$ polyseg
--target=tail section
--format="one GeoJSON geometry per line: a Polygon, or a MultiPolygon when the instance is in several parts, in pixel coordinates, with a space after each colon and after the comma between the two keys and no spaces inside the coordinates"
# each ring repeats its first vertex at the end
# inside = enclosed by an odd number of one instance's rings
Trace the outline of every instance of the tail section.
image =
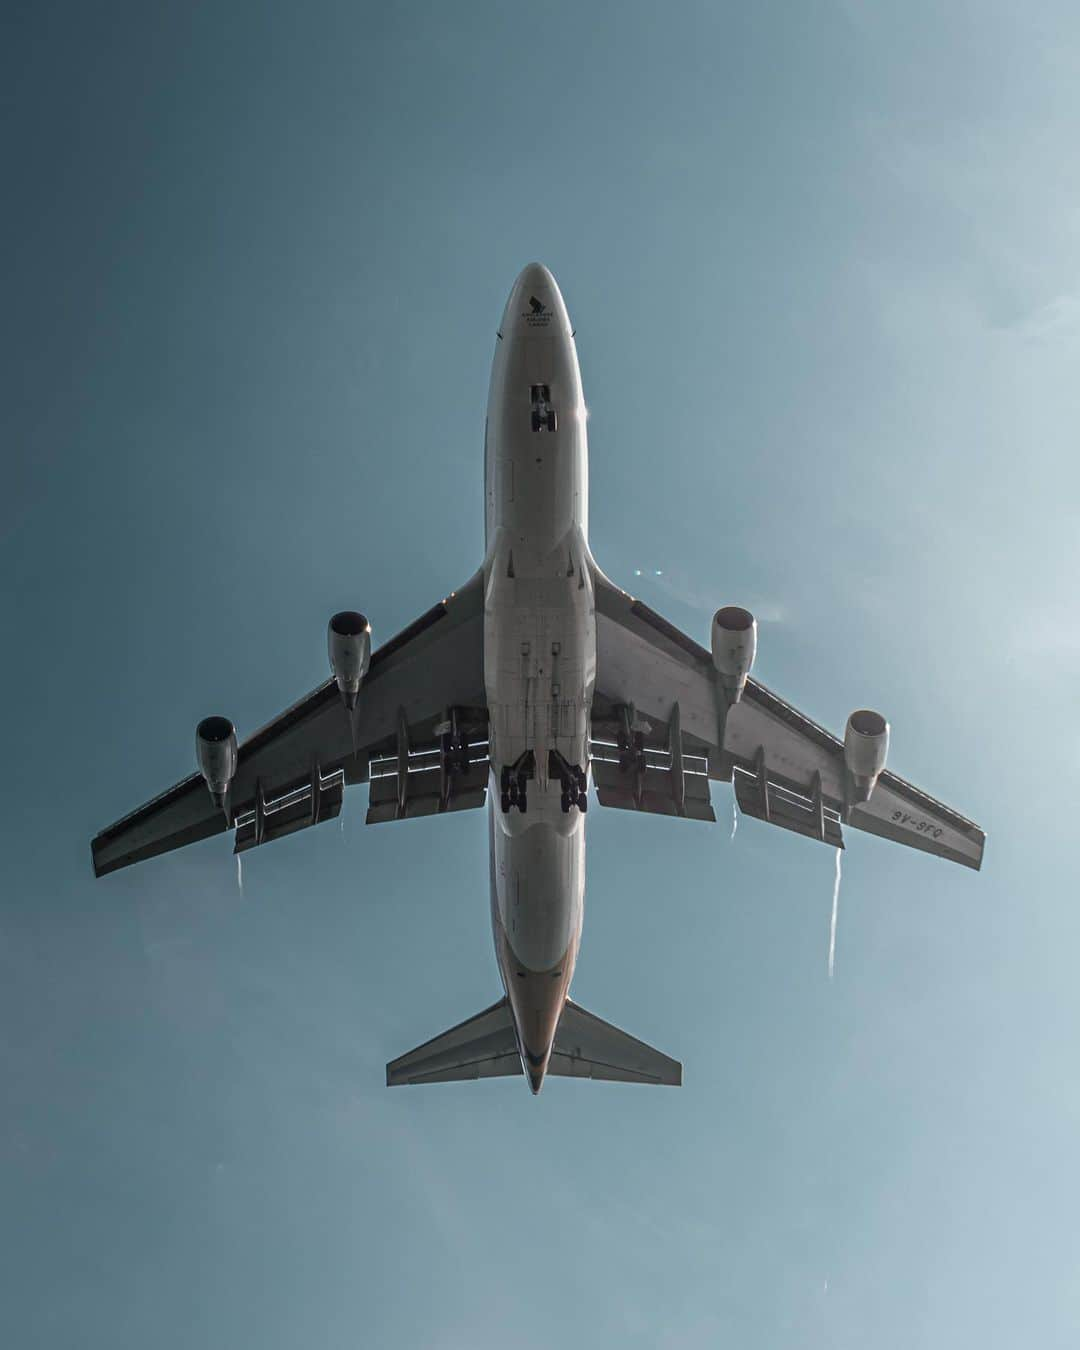
{"type": "Polygon", "coordinates": [[[548,1074],[604,1080],[680,1086],[682,1081],[681,1063],[588,1012],[568,999],[559,1022],[548,1068],[548,1074]]]}
{"type": "MultiPolygon", "coordinates": [[[[386,1065],[388,1086],[454,1081],[522,1074],[522,1069],[510,1006],[506,998],[386,1065]]],[[[552,1075],[611,1081],[682,1085],[682,1064],[583,1009],[568,999],[560,1017],[547,1070],[552,1075]]]]}
{"type": "Polygon", "coordinates": [[[389,1063],[386,1070],[388,1086],[452,1081],[521,1074],[522,1069],[508,1000],[504,998],[489,1008],[389,1063]]]}

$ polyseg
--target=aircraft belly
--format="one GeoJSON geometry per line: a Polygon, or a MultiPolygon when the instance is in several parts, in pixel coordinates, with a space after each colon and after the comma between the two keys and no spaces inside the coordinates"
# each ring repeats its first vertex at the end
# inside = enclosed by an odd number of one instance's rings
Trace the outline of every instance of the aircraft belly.
{"type": "MultiPolygon", "coordinates": [[[[494,810],[492,822],[493,917],[504,932],[512,961],[526,973],[549,971],[562,963],[568,951],[576,948],[583,917],[584,875],[584,832],[579,815],[569,832],[550,818],[554,812],[562,816],[556,789],[538,797],[539,818],[526,829],[503,830],[494,810]],[[555,798],[542,804],[542,797],[555,798]]],[[[512,978],[516,972],[503,972],[512,978]]]]}
{"type": "Polygon", "coordinates": [[[533,751],[535,786],[541,789],[549,779],[551,750],[555,750],[571,764],[586,765],[589,723],[596,668],[596,638],[591,575],[584,572],[547,578],[523,579],[507,576],[497,557],[489,581],[485,612],[485,673],[492,765],[511,765],[527,752],[533,751]]]}
{"type": "Polygon", "coordinates": [[[492,919],[498,963],[511,1002],[523,1055],[547,1054],[576,960],[583,918],[585,841],[584,818],[576,802],[564,811],[564,783],[573,782],[571,769],[587,772],[591,708],[596,674],[595,600],[587,539],[587,457],[586,414],[573,334],[557,291],[548,294],[540,276],[507,305],[493,366],[485,434],[486,527],[484,661],[489,727],[492,919]],[[506,811],[503,807],[509,774],[516,794],[506,811]],[[523,787],[528,807],[520,811],[517,801],[523,787]]]}

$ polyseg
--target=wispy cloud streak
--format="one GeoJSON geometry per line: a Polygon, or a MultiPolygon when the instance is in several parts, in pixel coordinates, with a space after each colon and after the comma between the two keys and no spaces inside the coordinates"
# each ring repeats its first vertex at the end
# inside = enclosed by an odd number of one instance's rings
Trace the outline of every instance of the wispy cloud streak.
{"type": "Polygon", "coordinates": [[[828,958],[828,976],[831,981],[834,974],[836,939],[838,918],[838,906],[841,878],[841,849],[835,849],[835,877],[832,904],[828,958]]]}

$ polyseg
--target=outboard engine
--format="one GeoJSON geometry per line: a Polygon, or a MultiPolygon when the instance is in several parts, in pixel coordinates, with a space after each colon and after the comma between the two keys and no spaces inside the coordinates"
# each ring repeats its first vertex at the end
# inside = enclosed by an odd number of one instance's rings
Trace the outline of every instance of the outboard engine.
{"type": "Polygon", "coordinates": [[[328,652],[331,669],[347,710],[351,713],[356,707],[360,686],[369,666],[371,650],[371,627],[365,616],[356,611],[344,611],[333,615],[328,624],[328,652]]]}
{"type": "Polygon", "coordinates": [[[844,740],[844,756],[846,771],[846,797],[848,806],[864,802],[869,799],[886,762],[889,742],[889,725],[882,715],[873,710],[863,709],[852,713],[847,722],[844,740]]]}
{"type": "Polygon", "coordinates": [[[729,606],[717,610],[712,623],[711,634],[712,658],[728,703],[735,704],[740,700],[755,658],[756,650],[757,626],[755,618],[748,610],[735,606],[729,606]]]}
{"type": "Polygon", "coordinates": [[[211,716],[200,721],[196,729],[196,755],[199,768],[206,782],[215,805],[227,810],[227,798],[230,785],[236,773],[238,758],[237,740],[234,726],[229,719],[219,716],[211,716]]]}

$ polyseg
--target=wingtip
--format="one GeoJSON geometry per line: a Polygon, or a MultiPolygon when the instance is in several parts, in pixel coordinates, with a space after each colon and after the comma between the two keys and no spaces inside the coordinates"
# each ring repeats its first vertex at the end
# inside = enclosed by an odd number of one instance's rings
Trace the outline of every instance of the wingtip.
{"type": "Polygon", "coordinates": [[[95,878],[99,878],[104,875],[110,869],[99,862],[100,835],[91,840],[90,846],[92,871],[95,878]]]}

